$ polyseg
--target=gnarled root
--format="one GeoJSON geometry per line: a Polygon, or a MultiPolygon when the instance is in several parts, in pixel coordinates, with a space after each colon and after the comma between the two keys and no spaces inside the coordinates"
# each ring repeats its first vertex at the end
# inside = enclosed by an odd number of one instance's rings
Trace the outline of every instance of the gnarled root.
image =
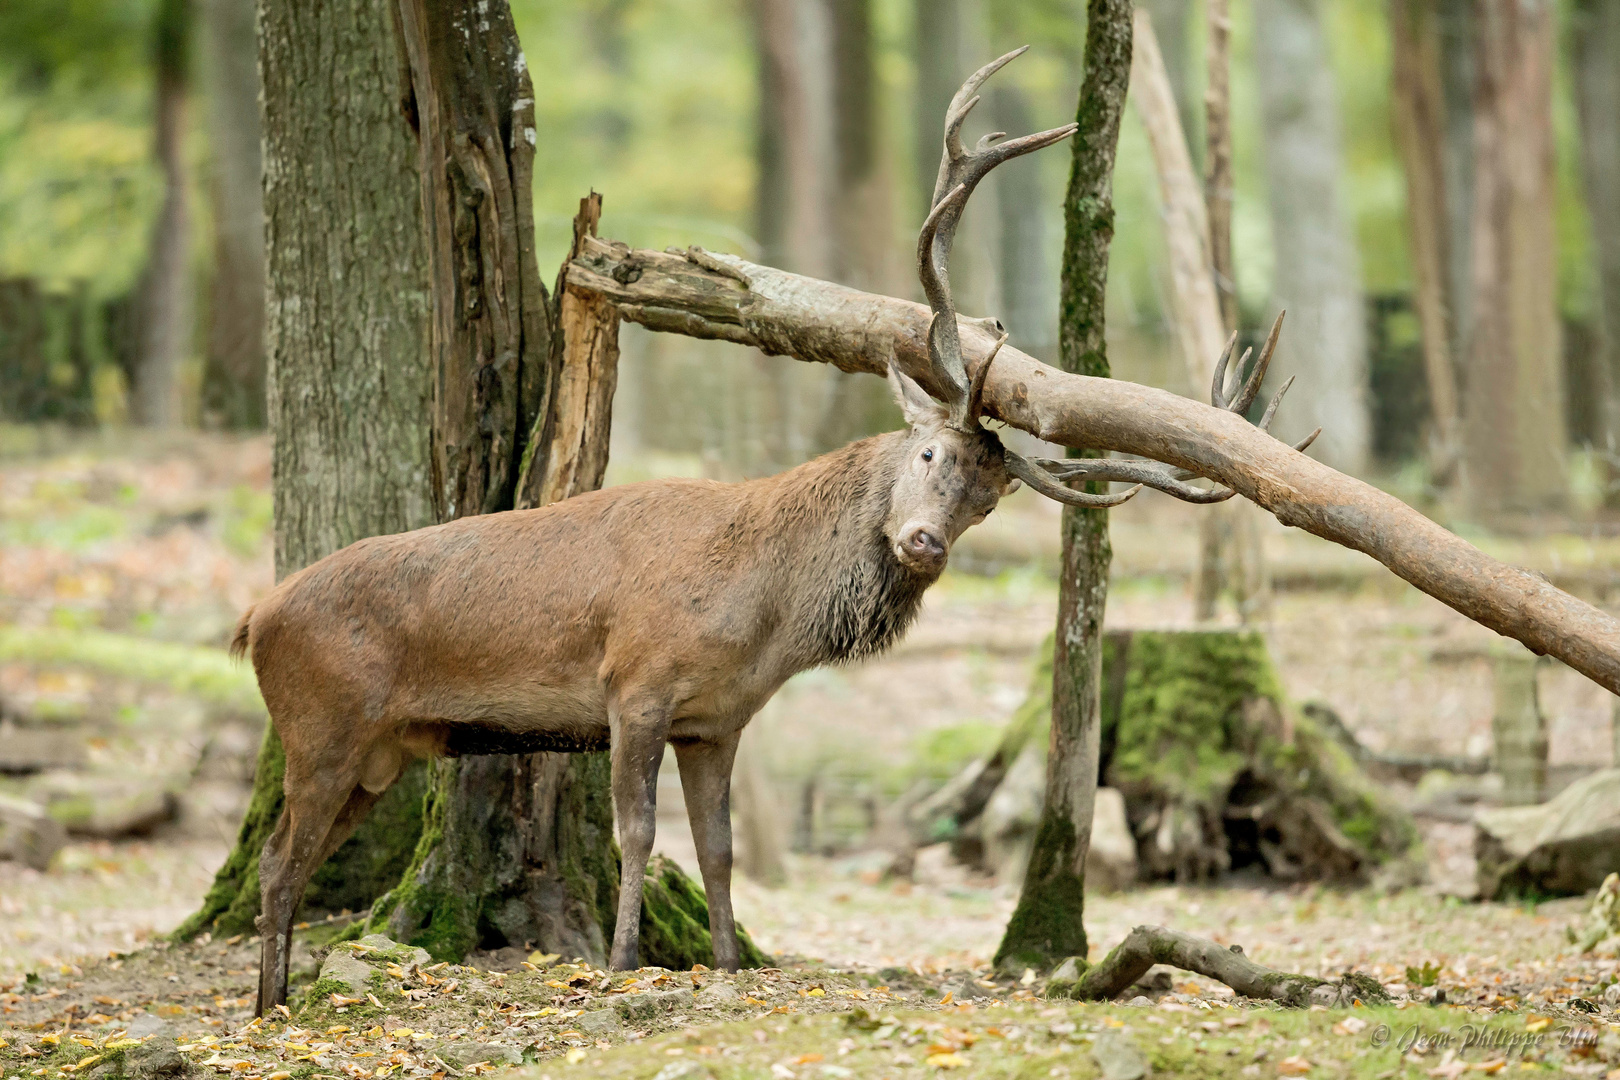
{"type": "Polygon", "coordinates": [[[1352,972],[1335,981],[1276,971],[1251,961],[1238,946],[1224,947],[1210,940],[1157,926],[1138,926],[1106,958],[1070,979],[1061,968],[1048,985],[1047,997],[1070,997],[1080,1000],[1108,1000],[1122,993],[1158,963],[1180,968],[1224,983],[1244,998],[1275,1001],[1291,1008],[1311,1005],[1348,1006],[1358,1000],[1365,1004],[1387,1003],[1390,999],[1379,983],[1370,976],[1352,972]]]}

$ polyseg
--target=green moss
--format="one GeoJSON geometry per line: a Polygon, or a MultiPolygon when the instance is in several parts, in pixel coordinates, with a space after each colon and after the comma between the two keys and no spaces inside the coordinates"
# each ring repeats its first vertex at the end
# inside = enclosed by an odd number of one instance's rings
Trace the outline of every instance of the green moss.
{"type": "Polygon", "coordinates": [[[265,715],[252,668],[233,661],[223,649],[185,645],[90,629],[68,629],[12,626],[0,629],[0,662],[20,661],[35,664],[88,669],[169,688],[175,692],[248,715],[265,715]]]}
{"type": "Polygon", "coordinates": [[[215,878],[199,909],[183,922],[170,936],[175,940],[189,940],[206,930],[221,934],[250,933],[259,912],[260,895],[258,862],[265,842],[272,832],[283,807],[284,752],[273,727],[267,725],[256,766],[252,795],[234,846],[215,878]]]}
{"type": "Polygon", "coordinates": [[[329,912],[363,910],[399,882],[409,865],[423,829],[424,803],[429,787],[429,763],[418,761],[411,764],[391,788],[380,799],[356,831],[314,875],[304,897],[306,909],[315,908],[329,912]]]}
{"type": "Polygon", "coordinates": [[[1084,957],[1088,950],[1083,921],[1084,899],[1084,873],[1075,871],[1078,839],[1072,825],[1060,815],[1043,815],[1018,905],[1008,925],[994,959],[997,970],[1017,974],[1028,968],[1046,972],[1068,956],[1084,957]]]}
{"type": "MultiPolygon", "coordinates": [[[[675,861],[656,855],[650,862],[645,880],[640,928],[640,957],[642,964],[686,971],[698,964],[713,967],[714,960],[707,905],[702,889],[681,871],[675,861]]],[[[768,966],[769,961],[744,930],[738,927],[739,965],[752,968],[768,966]]]]}

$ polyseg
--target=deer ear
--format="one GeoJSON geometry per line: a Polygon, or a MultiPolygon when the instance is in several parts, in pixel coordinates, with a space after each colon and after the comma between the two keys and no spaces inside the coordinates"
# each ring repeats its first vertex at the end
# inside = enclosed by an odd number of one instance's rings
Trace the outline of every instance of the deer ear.
{"type": "Polygon", "coordinates": [[[1011,494],[1019,489],[1022,485],[1021,480],[1015,477],[1009,479],[1002,491],[1002,496],[1004,497],[1011,494]]]}
{"type": "Polygon", "coordinates": [[[931,422],[942,421],[949,414],[943,405],[937,402],[915,381],[891,364],[888,369],[888,378],[894,398],[908,424],[914,427],[931,422]]]}

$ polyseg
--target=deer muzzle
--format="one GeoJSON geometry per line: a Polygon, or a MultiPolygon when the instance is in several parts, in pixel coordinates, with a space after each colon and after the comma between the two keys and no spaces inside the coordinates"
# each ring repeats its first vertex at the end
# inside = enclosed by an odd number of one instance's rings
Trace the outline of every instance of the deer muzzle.
{"type": "Polygon", "coordinates": [[[936,574],[944,569],[948,556],[948,543],[943,539],[945,531],[929,523],[911,522],[902,528],[895,545],[896,554],[902,564],[917,572],[936,574]]]}

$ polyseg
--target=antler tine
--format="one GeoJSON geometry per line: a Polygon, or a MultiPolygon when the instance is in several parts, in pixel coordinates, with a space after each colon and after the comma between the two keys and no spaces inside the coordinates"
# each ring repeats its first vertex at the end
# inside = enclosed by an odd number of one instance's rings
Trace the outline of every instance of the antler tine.
{"type": "Polygon", "coordinates": [[[1226,501],[1236,494],[1233,489],[1222,487],[1203,489],[1184,483],[1176,470],[1161,463],[1110,458],[1058,460],[1036,458],[1031,461],[1060,481],[1086,480],[1130,482],[1147,486],[1189,503],[1208,504],[1226,501]]]}
{"type": "Polygon", "coordinates": [[[1225,408],[1226,402],[1224,390],[1228,364],[1235,349],[1237,340],[1237,334],[1235,330],[1230,336],[1225,347],[1218,358],[1214,371],[1211,389],[1211,404],[1217,408],[1225,408]]]}
{"type": "Polygon", "coordinates": [[[1273,397],[1257,426],[1260,430],[1269,432],[1269,425],[1284,396],[1298,376],[1290,376],[1273,397]]]}
{"type": "Polygon", "coordinates": [[[990,368],[1001,348],[1009,338],[1008,333],[1003,329],[1000,335],[971,379],[967,400],[966,422],[969,427],[977,425],[981,414],[983,388],[990,368]]]}
{"type": "Polygon", "coordinates": [[[1010,449],[1003,449],[1007,471],[1040,493],[1056,501],[1079,507],[1106,508],[1117,506],[1135,496],[1143,486],[1140,482],[1134,487],[1118,495],[1094,495],[1069,489],[1043,469],[1010,449]]]}
{"type": "MultiPolygon", "coordinates": [[[[1237,397],[1228,407],[1232,412],[1245,413],[1257,397],[1277,344],[1278,339],[1286,311],[1280,311],[1263,345],[1258,359],[1237,397]]],[[[1241,363],[1238,369],[1241,373],[1242,367],[1241,363]]]]}

